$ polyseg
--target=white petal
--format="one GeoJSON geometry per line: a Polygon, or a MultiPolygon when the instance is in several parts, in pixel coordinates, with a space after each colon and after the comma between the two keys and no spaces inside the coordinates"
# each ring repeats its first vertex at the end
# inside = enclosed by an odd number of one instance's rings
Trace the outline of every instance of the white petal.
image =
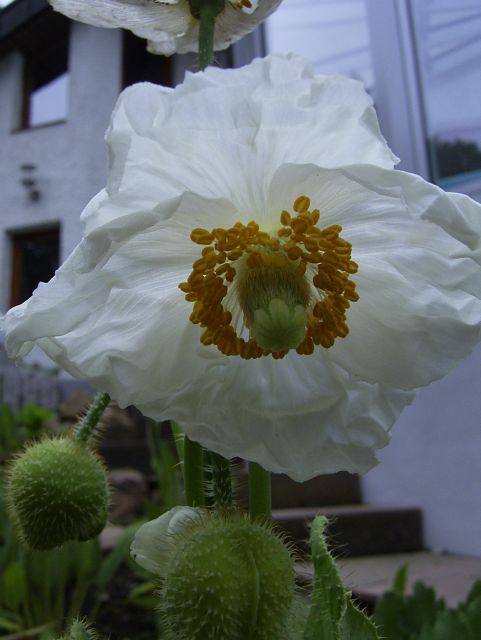
{"type": "Polygon", "coordinates": [[[371,166],[356,166],[329,172],[314,166],[291,166],[280,169],[273,182],[271,193],[277,209],[291,205],[292,199],[304,193],[313,199],[312,206],[321,209],[320,227],[339,224],[343,227],[342,237],[353,244],[353,259],[359,264],[359,272],[353,277],[361,300],[351,305],[347,315],[350,334],[328,351],[332,360],[360,378],[372,382],[379,380],[396,387],[411,389],[423,386],[444,375],[473,349],[479,340],[481,323],[480,235],[481,231],[481,206],[468,199],[448,194],[413,175],[371,166]]]}
{"type": "MultiPolygon", "coordinates": [[[[151,53],[170,55],[174,53],[185,53],[198,50],[198,21],[191,15],[188,0],[168,0],[164,2],[149,0],[49,0],[53,7],[70,18],[99,27],[110,28],[118,27],[128,29],[140,37],[148,40],[148,48],[151,53]]],[[[258,24],[277,8],[281,0],[261,0],[259,4],[248,11],[237,9],[229,1],[216,20],[214,50],[224,49],[228,46],[256,28],[258,24]]]]}
{"type": "Polygon", "coordinates": [[[123,92],[114,111],[107,136],[110,152],[110,173],[107,188],[110,197],[87,221],[87,233],[115,217],[122,218],[153,209],[160,202],[189,190],[208,198],[225,197],[249,218],[265,218],[271,214],[267,194],[274,172],[283,162],[313,161],[329,168],[356,162],[369,162],[392,167],[392,155],[379,132],[370,100],[362,91],[359,83],[343,78],[314,78],[312,69],[298,57],[270,56],[247,67],[231,71],[211,69],[204,73],[188,75],[184,84],[174,91],[145,83],[130,88],[123,92]]]}
{"type": "Polygon", "coordinates": [[[174,536],[178,535],[195,520],[200,517],[200,510],[184,506],[177,506],[157,518],[142,525],[135,534],[130,550],[131,555],[138,564],[151,573],[162,577],[166,572],[173,550],[172,540],[174,536]]]}
{"type": "Polygon", "coordinates": [[[280,362],[267,358],[251,361],[230,358],[226,366],[210,370],[209,376],[197,381],[198,389],[184,389],[182,394],[167,399],[167,406],[161,406],[157,403],[140,407],[148,415],[155,415],[159,419],[167,415],[179,422],[190,437],[227,457],[237,456],[260,463],[264,468],[276,473],[285,473],[297,481],[304,481],[319,474],[345,470],[364,473],[377,463],[376,450],[388,444],[390,428],[403,408],[413,400],[413,394],[378,384],[371,385],[352,378],[340,368],[330,364],[327,358],[313,358],[290,354],[280,362]]]}

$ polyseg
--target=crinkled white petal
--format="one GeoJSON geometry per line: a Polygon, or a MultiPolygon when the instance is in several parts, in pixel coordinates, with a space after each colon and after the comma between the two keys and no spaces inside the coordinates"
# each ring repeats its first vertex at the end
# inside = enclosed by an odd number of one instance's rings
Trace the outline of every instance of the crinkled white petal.
{"type": "Polygon", "coordinates": [[[133,404],[153,419],[176,419],[193,439],[226,456],[240,456],[299,480],[342,469],[363,473],[376,463],[376,450],[388,443],[390,428],[417,388],[441,376],[470,352],[479,339],[481,319],[481,207],[464,197],[445,193],[417,177],[393,170],[391,157],[371,115],[370,101],[359,94],[357,84],[338,78],[313,78],[309,69],[297,58],[270,57],[241,70],[196,74],[174,91],[143,84],[127,90],[117,105],[107,137],[110,149],[110,177],[106,189],[93,199],[84,212],[85,237],[51,282],[42,285],[26,303],[11,310],[2,321],[10,357],[21,357],[36,343],[64,369],[108,392],[122,406],[133,404]],[[200,343],[201,328],[188,320],[192,309],[177,285],[186,280],[201,249],[189,239],[192,228],[227,227],[254,219],[271,232],[277,228],[281,210],[290,208],[298,195],[307,195],[321,212],[319,226],[342,225],[342,236],[351,243],[359,271],[353,277],[361,297],[346,313],[350,334],[327,350],[317,347],[310,357],[291,352],[283,360],[230,357],[200,343]],[[345,115],[336,120],[336,109],[345,115]]]}
{"type": "Polygon", "coordinates": [[[270,198],[277,210],[301,194],[308,195],[321,212],[320,228],[339,223],[343,228],[341,236],[353,244],[352,258],[359,264],[359,272],[353,276],[360,298],[348,311],[347,320],[350,332],[347,338],[337,341],[329,351],[330,359],[365,381],[379,381],[399,388],[412,389],[426,385],[444,375],[471,351],[480,339],[481,315],[481,254],[480,250],[481,206],[470,200],[449,194],[414,175],[397,171],[388,171],[372,166],[353,166],[333,171],[326,171],[314,166],[290,166],[281,167],[273,181],[270,198]]]}
{"type": "Polygon", "coordinates": [[[173,546],[173,537],[177,536],[195,520],[199,518],[201,513],[199,509],[183,506],[177,506],[157,518],[142,525],[136,532],[130,548],[131,557],[142,567],[148,571],[160,577],[164,576],[172,556],[173,546]]]}
{"type": "MultiPolygon", "coordinates": [[[[191,15],[188,0],[168,0],[164,2],[153,0],[49,0],[54,9],[73,19],[102,28],[123,28],[128,29],[138,36],[148,40],[148,48],[151,53],[168,55],[198,51],[198,21],[191,15]]],[[[254,29],[277,8],[282,0],[259,0],[251,10],[239,9],[231,2],[227,2],[224,8],[217,18],[214,42],[214,50],[222,50],[254,29]]]]}
{"type": "Polygon", "coordinates": [[[370,163],[392,169],[394,158],[380,133],[371,100],[358,82],[342,77],[314,76],[312,68],[299,57],[273,55],[236,70],[209,69],[204,73],[190,74],[175,91],[146,83],[136,85],[123,92],[115,108],[107,135],[110,154],[110,173],[107,188],[109,198],[91,215],[85,215],[86,234],[116,217],[124,223],[142,211],[150,211],[167,197],[174,197],[188,190],[208,198],[224,197],[252,217],[268,214],[267,194],[274,172],[283,163],[312,162],[323,167],[336,167],[354,163],[370,163]]]}

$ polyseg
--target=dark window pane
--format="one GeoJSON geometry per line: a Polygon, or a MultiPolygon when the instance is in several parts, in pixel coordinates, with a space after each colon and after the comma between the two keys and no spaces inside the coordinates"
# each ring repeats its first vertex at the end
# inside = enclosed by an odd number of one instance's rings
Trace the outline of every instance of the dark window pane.
{"type": "Polygon", "coordinates": [[[44,231],[12,236],[13,251],[11,303],[12,306],[19,304],[29,298],[40,282],[46,282],[51,279],[59,264],[59,229],[44,231]]]}
{"type": "Polygon", "coordinates": [[[69,30],[68,24],[58,31],[53,39],[47,32],[38,34],[38,39],[23,49],[25,65],[24,70],[24,98],[22,120],[22,124],[24,128],[66,119],[68,114],[69,73],[68,68],[69,30]]]}

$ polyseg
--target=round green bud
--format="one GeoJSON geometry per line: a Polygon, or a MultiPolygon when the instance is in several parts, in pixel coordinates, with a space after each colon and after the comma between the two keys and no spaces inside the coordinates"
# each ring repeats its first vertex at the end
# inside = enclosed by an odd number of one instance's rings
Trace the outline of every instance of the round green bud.
{"type": "Polygon", "coordinates": [[[105,466],[97,454],[85,445],[71,438],[62,437],[54,439],[46,439],[30,445],[10,463],[7,473],[6,490],[7,505],[22,542],[34,549],[51,549],[70,540],[88,540],[99,534],[106,524],[109,493],[105,466]]]}
{"type": "Polygon", "coordinates": [[[162,580],[160,608],[167,638],[180,640],[286,640],[295,591],[293,558],[288,546],[267,524],[252,522],[239,514],[226,514],[221,516],[207,516],[194,520],[179,536],[168,568],[162,580]]]}

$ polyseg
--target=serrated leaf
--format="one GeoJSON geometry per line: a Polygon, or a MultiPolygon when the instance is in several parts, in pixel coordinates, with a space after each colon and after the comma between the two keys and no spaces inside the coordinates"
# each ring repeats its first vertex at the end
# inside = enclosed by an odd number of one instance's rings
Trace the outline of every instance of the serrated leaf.
{"type": "Polygon", "coordinates": [[[368,617],[354,605],[348,594],[346,594],[346,610],[342,621],[341,630],[341,640],[379,640],[379,638],[376,627],[370,618],[368,617]]]}
{"type": "Polygon", "coordinates": [[[328,519],[323,516],[317,516],[312,523],[310,541],[315,576],[314,580],[311,605],[304,635],[304,640],[341,640],[341,623],[346,607],[345,591],[333,559],[328,550],[324,536],[328,519]]]}

